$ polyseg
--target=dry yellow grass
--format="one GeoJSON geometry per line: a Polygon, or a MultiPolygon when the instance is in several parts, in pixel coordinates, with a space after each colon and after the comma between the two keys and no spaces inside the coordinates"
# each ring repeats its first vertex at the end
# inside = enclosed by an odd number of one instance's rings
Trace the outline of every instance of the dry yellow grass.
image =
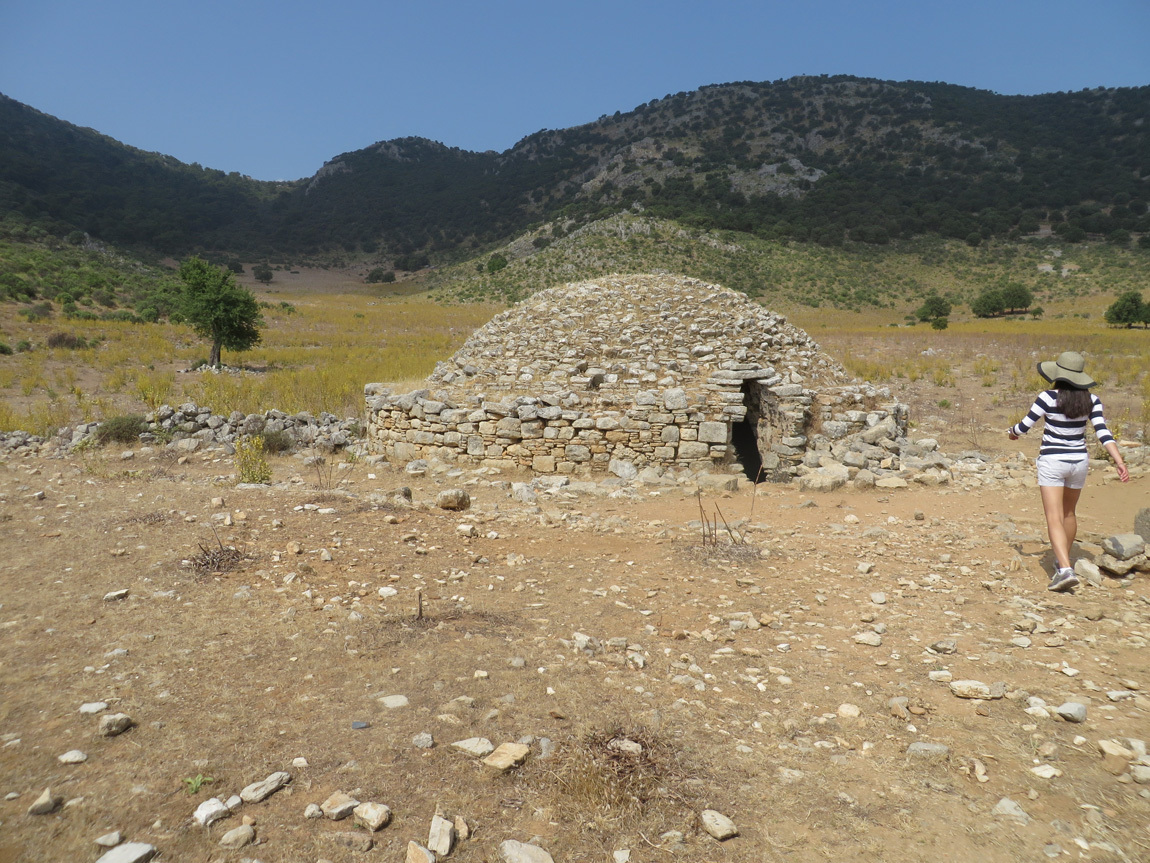
{"type": "MultiPolygon", "coordinates": [[[[500,308],[492,305],[441,305],[422,297],[380,298],[360,293],[299,292],[291,295],[295,313],[274,302],[264,313],[268,323],[261,346],[244,354],[225,353],[224,361],[251,369],[240,374],[182,373],[208,351],[186,326],[55,320],[31,323],[15,318],[13,307],[0,308],[4,332],[11,343],[24,339],[41,346],[52,332],[69,331],[99,344],[82,350],[39,348],[0,358],[0,430],[21,429],[41,434],[63,424],[153,409],[161,404],[194,401],[218,412],[267,410],[327,412],[342,416],[361,414],[363,384],[373,381],[401,382],[412,388],[500,308]]],[[[945,388],[982,387],[1014,399],[1043,388],[1034,364],[1069,348],[1084,352],[1113,420],[1130,432],[1150,425],[1150,337],[1144,330],[1109,329],[1100,317],[1107,298],[1051,304],[1046,319],[954,320],[947,330],[892,325],[906,310],[880,309],[862,312],[800,307],[779,309],[808,331],[854,375],[878,383],[912,382],[945,388]]]]}
{"type": "Polygon", "coordinates": [[[277,305],[264,311],[267,322],[262,344],[248,353],[224,353],[224,362],[245,367],[243,374],[181,373],[207,354],[207,348],[184,326],[58,320],[30,323],[15,319],[12,308],[0,309],[6,332],[41,347],[52,332],[67,331],[99,343],[97,347],[77,350],[43,348],[0,359],[0,430],[21,429],[41,434],[64,424],[120,413],[145,411],[163,404],[190,400],[219,412],[255,412],[274,407],[287,411],[327,411],[344,417],[361,413],[363,384],[373,381],[419,381],[431,372],[436,361],[451,355],[471,332],[499,310],[492,306],[444,306],[421,299],[378,299],[358,293],[294,297],[296,312],[291,314],[277,305]]]}

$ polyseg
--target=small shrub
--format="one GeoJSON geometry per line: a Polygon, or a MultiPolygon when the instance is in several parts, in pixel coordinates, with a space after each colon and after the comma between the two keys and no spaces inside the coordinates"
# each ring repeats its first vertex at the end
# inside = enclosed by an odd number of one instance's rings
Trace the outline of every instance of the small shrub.
{"type": "Polygon", "coordinates": [[[280,430],[278,431],[267,431],[263,432],[258,435],[262,440],[263,444],[263,451],[268,454],[277,454],[290,451],[294,446],[294,440],[286,431],[280,430]]]}
{"type": "Polygon", "coordinates": [[[20,310],[20,314],[30,322],[35,322],[50,317],[52,313],[52,306],[50,302],[41,302],[20,310]]]}
{"type": "Polygon", "coordinates": [[[940,331],[948,328],[948,318],[944,317],[938,317],[931,320],[931,328],[940,331]]]}
{"type": "Polygon", "coordinates": [[[16,343],[16,352],[21,353],[30,352],[33,348],[32,344],[28,339],[23,339],[16,343]]]}
{"type": "Polygon", "coordinates": [[[139,435],[147,430],[147,424],[142,415],[124,415],[107,418],[98,425],[96,436],[99,443],[104,444],[113,442],[122,443],[132,443],[137,441],[139,435]]]}
{"type": "Polygon", "coordinates": [[[14,352],[12,347],[5,342],[0,342],[0,355],[10,355],[14,352]]]}
{"type": "Polygon", "coordinates": [[[264,438],[260,436],[238,438],[235,443],[235,449],[234,462],[240,482],[245,483],[261,484],[270,482],[272,474],[265,455],[264,446],[264,438]]]}
{"type": "Polygon", "coordinates": [[[88,344],[84,338],[71,333],[57,332],[49,336],[47,340],[48,347],[53,348],[80,349],[87,348],[88,344]]]}

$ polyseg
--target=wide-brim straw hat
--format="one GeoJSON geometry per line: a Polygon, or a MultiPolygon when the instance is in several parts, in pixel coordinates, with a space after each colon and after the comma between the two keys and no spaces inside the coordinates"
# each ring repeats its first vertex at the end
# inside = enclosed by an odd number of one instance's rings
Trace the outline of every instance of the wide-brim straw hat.
{"type": "Polygon", "coordinates": [[[1095,381],[1084,372],[1085,361],[1081,354],[1071,351],[1067,351],[1060,354],[1055,361],[1039,362],[1037,366],[1039,374],[1048,381],[1053,382],[1063,381],[1075,387],[1086,389],[1096,385],[1095,381]]]}

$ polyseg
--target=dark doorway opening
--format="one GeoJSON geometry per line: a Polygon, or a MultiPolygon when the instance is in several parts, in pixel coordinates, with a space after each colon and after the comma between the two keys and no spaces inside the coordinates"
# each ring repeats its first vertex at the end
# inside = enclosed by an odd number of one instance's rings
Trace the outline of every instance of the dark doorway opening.
{"type": "Polygon", "coordinates": [[[734,449],[736,458],[748,479],[755,483],[759,480],[762,467],[762,462],[758,447],[756,432],[756,423],[752,423],[749,416],[742,421],[732,424],[732,435],[731,442],[734,449]]]}

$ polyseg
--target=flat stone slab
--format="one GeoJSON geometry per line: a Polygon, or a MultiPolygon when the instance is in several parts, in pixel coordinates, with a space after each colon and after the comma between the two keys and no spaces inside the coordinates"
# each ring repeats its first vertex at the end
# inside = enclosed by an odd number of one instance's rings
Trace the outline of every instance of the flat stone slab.
{"type": "Polygon", "coordinates": [[[554,863],[552,856],[545,850],[538,846],[513,840],[504,840],[499,847],[500,856],[505,863],[554,863]]]}
{"type": "Polygon", "coordinates": [[[495,748],[488,739],[480,737],[474,737],[454,742],[450,745],[455,748],[474,756],[482,758],[492,753],[495,748]]]}
{"type": "Polygon", "coordinates": [[[327,845],[363,853],[370,851],[374,845],[373,839],[362,832],[337,832],[333,833],[320,833],[319,840],[327,845]]]}
{"type": "Polygon", "coordinates": [[[336,791],[325,800],[320,807],[324,815],[331,820],[341,820],[349,817],[360,804],[360,801],[341,791],[336,791]]]}
{"type": "Polygon", "coordinates": [[[95,863],[145,863],[153,858],[157,854],[157,849],[149,844],[138,842],[133,842],[120,845],[108,851],[99,858],[95,863]]]}
{"type": "Polygon", "coordinates": [[[521,764],[526,758],[530,751],[530,747],[524,744],[512,743],[503,743],[482,761],[485,765],[501,772],[506,771],[521,764]]]}
{"type": "Polygon", "coordinates": [[[436,855],[428,849],[413,841],[409,841],[406,851],[405,863],[436,863],[436,855]]]}

